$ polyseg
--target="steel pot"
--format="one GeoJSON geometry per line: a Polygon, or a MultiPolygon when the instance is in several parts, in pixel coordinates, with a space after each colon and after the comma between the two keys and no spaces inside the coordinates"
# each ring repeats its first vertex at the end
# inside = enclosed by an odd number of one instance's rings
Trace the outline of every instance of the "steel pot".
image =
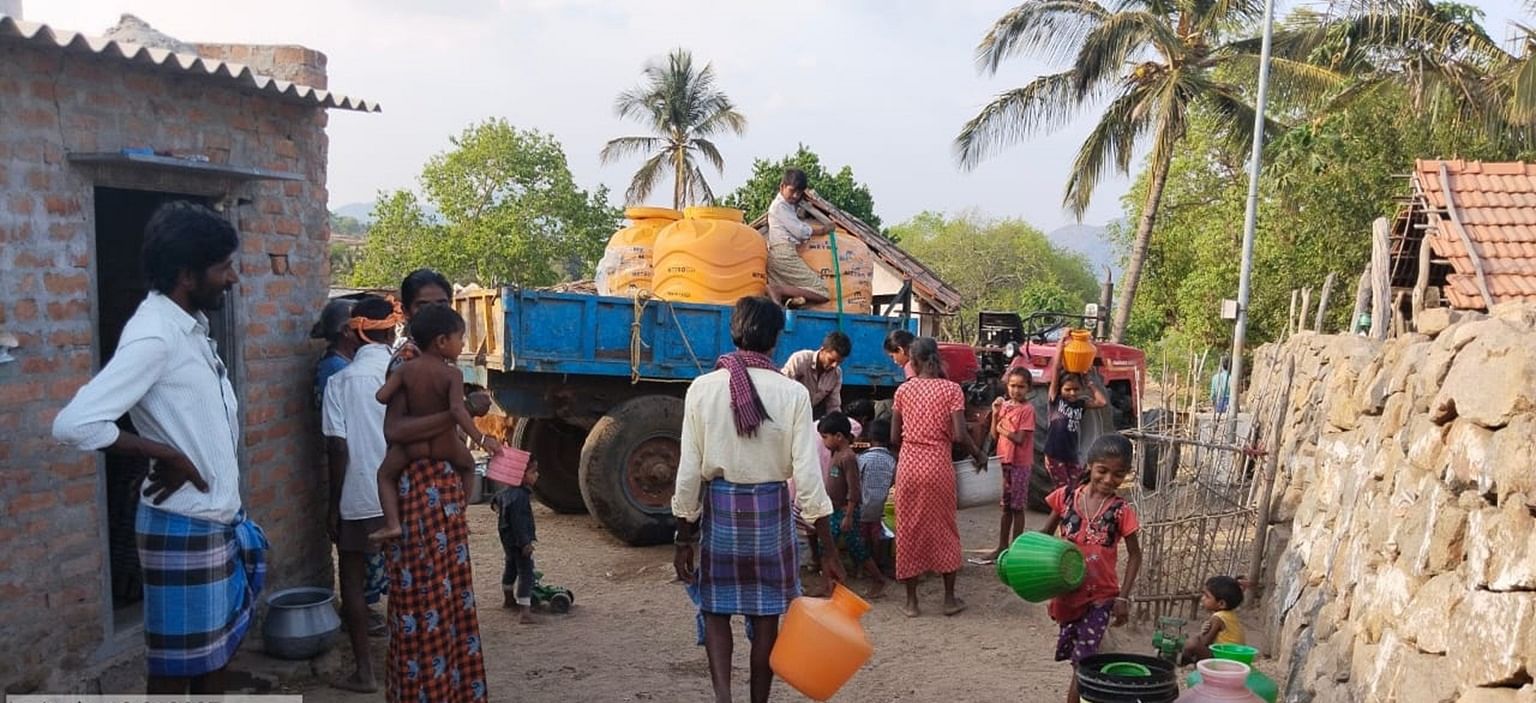
{"type": "Polygon", "coordinates": [[[316,587],[297,587],[272,593],[267,598],[267,613],[263,628],[263,642],[266,653],[277,658],[293,660],[311,659],[325,652],[341,627],[341,620],[334,605],[335,597],[330,589],[316,587]]]}

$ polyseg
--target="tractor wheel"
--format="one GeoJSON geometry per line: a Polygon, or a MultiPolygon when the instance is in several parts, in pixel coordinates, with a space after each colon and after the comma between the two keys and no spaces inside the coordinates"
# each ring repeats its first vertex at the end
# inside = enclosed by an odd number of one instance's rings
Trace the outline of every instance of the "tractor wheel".
{"type": "Polygon", "coordinates": [[[549,606],[552,611],[556,613],[564,614],[569,612],[573,604],[573,598],[571,594],[561,591],[552,595],[549,600],[549,606]]]}
{"type": "Polygon", "coordinates": [[[582,497],[579,476],[579,466],[582,446],[586,433],[576,426],[550,419],[518,418],[509,441],[512,446],[529,452],[540,468],[540,479],[532,489],[533,494],[542,503],[559,514],[581,514],[587,509],[582,497]]]}
{"type": "Polygon", "coordinates": [[[683,400],[677,397],[654,395],[635,398],[620,404],[599,420],[588,435],[580,453],[579,475],[583,498],[590,513],[617,538],[629,544],[639,546],[664,543],[673,537],[676,522],[671,513],[671,503],[679,458],[683,400]]]}

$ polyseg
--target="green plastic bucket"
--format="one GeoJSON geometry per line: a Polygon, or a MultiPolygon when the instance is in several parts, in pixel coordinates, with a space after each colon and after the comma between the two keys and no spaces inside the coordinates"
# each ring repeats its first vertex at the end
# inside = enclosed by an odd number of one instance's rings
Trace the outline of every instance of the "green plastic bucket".
{"type": "Polygon", "coordinates": [[[999,557],[996,568],[999,580],[1025,600],[1038,603],[1075,590],[1082,583],[1085,569],[1083,557],[1077,548],[1069,542],[1038,532],[1025,532],[999,557]]]}
{"type": "Polygon", "coordinates": [[[1257,655],[1257,649],[1253,647],[1244,645],[1219,643],[1210,645],[1211,652],[1214,658],[1239,662],[1252,665],[1257,655]]]}

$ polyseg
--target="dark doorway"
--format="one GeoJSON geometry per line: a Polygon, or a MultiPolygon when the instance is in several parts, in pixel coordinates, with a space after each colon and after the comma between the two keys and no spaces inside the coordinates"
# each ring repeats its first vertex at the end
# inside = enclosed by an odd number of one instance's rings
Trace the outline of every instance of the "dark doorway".
{"type": "MultiPolygon", "coordinates": [[[[105,365],[114,354],[125,325],[148,292],[141,259],[145,226],[156,208],[170,200],[189,200],[209,205],[207,198],[180,194],[97,187],[94,192],[95,204],[98,334],[101,366],[105,365]]],[[[135,516],[140,498],[135,488],[148,469],[148,460],[109,454],[105,457],[106,472],[109,568],[115,627],[120,628],[135,624],[141,617],[142,585],[135,533],[135,516]]],[[[233,343],[229,312],[233,306],[227,305],[223,314],[210,318],[210,331],[227,363],[233,343]]],[[[118,420],[119,427],[132,432],[131,419],[126,415],[118,420]]]]}

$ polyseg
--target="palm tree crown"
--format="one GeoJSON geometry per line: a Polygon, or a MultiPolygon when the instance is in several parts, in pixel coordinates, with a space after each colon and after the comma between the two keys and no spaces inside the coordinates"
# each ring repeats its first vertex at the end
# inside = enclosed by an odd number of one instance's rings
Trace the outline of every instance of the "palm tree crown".
{"type": "MultiPolygon", "coordinates": [[[[1078,151],[1065,187],[1064,204],[1080,219],[1086,210],[1096,186],[1109,167],[1128,174],[1136,146],[1148,140],[1149,187],[1126,268],[1112,327],[1112,339],[1122,340],[1175,147],[1184,137],[1193,110],[1206,110],[1236,147],[1252,139],[1254,109],[1235,79],[1258,73],[1258,42],[1250,40],[1232,41],[1232,33],[1262,17],[1260,0],[1123,0],[1110,9],[1092,0],[1027,0],[1001,17],[977,47],[977,60],[982,71],[994,74],[1005,59],[1022,54],[1071,63],[1067,70],[1039,77],[1023,87],[1001,93],[964,126],[955,142],[960,165],[970,169],[1002,146],[1064,126],[1082,110],[1108,102],[1098,122],[1078,151]]],[[[1338,84],[1335,72],[1278,56],[1271,64],[1272,89],[1283,98],[1315,94],[1338,84]]]]}
{"type": "Polygon", "coordinates": [[[626,194],[628,203],[639,203],[649,196],[664,173],[670,171],[674,181],[673,205],[677,208],[698,200],[713,201],[714,195],[698,163],[699,156],[723,174],[723,159],[711,137],[727,132],[739,135],[746,130],[746,118],[736,110],[730,98],[716,86],[716,78],[711,66],[697,68],[691,53],[677,48],[662,61],[646,64],[642,86],[621,93],[614,104],[617,116],[643,122],[652,134],[648,136],[630,136],[613,139],[606,144],[599,155],[606,164],[634,154],[649,154],[648,158],[634,175],[626,194]]]}

